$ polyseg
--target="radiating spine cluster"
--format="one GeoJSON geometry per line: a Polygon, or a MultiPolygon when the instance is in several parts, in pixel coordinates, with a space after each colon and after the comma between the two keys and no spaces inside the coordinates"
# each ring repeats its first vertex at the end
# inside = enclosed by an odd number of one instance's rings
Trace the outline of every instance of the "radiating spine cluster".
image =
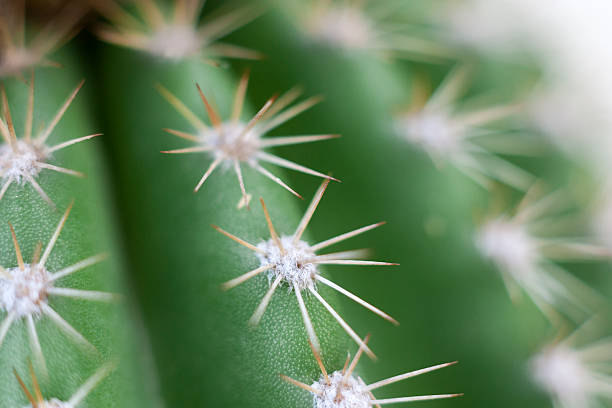
{"type": "Polygon", "coordinates": [[[9,224],[11,231],[18,266],[12,268],[0,267],[0,310],[7,314],[0,326],[0,348],[12,324],[19,319],[23,319],[27,326],[31,344],[38,361],[44,369],[45,363],[41,346],[35,324],[37,320],[44,316],[48,317],[55,325],[78,344],[90,350],[96,350],[89,342],[48,304],[48,299],[53,296],[66,297],[95,301],[112,301],[117,295],[102,292],[60,287],[55,285],[61,279],[78,272],[103,260],[106,255],[96,255],[66,267],[56,272],[52,272],[47,269],[47,262],[66,222],[72,206],[70,206],[63,215],[55,231],[45,249],[41,254],[42,245],[37,246],[31,263],[25,263],[13,225],[9,224]]]}
{"type": "Polygon", "coordinates": [[[372,406],[380,407],[382,405],[444,399],[457,397],[464,394],[448,394],[426,395],[381,399],[376,399],[372,393],[375,389],[434,371],[456,364],[457,362],[444,363],[394,376],[368,385],[358,376],[354,376],[354,371],[361,356],[366,349],[369,336],[360,343],[360,347],[351,361],[349,354],[342,370],[335,371],[330,374],[326,370],[321,358],[315,347],[311,345],[312,352],[321,371],[321,377],[311,385],[306,384],[281,374],[281,378],[291,384],[308,391],[313,394],[313,407],[318,408],[368,408],[372,406]]]}
{"type": "Polygon", "coordinates": [[[48,162],[52,158],[54,153],[76,144],[102,135],[98,133],[76,138],[51,146],[45,144],[84,84],[82,80],[71,93],[47,126],[37,133],[33,135],[34,99],[34,73],[32,72],[29,83],[29,91],[28,104],[23,131],[23,137],[19,138],[12,118],[8,100],[4,87],[0,88],[0,92],[2,100],[2,111],[4,118],[0,118],[0,133],[4,141],[0,146],[0,201],[12,184],[22,185],[29,183],[40,196],[48,203],[54,207],[53,201],[36,180],[40,172],[45,169],[69,175],[83,177],[83,173],[55,165],[48,162]]]}
{"type": "Polygon", "coordinates": [[[262,166],[260,161],[319,177],[336,180],[332,177],[264,151],[264,149],[279,146],[313,142],[338,137],[332,134],[316,135],[286,136],[263,138],[267,133],[320,102],[320,97],[311,97],[295,105],[290,106],[299,96],[301,92],[298,88],[291,89],[279,98],[271,97],[249,121],[241,120],[249,77],[246,71],[238,85],[230,119],[226,121],[222,120],[218,111],[211,105],[198,85],[196,87],[206,110],[212,126],[207,125],[174,95],[163,86],[158,85],[159,91],[170,104],[188,121],[193,125],[197,133],[189,133],[172,129],[165,129],[168,133],[198,144],[194,147],[163,151],[168,154],[206,153],[213,159],[194,189],[196,193],[212,173],[221,166],[233,169],[237,176],[244,203],[248,206],[249,199],[244,182],[241,164],[248,166],[300,198],[302,197],[278,177],[262,166]]]}
{"type": "Polygon", "coordinates": [[[223,285],[226,290],[232,288],[267,271],[270,286],[250,320],[251,324],[255,325],[259,323],[276,289],[282,284],[287,285],[295,294],[309,339],[314,348],[320,351],[320,345],[301,292],[314,296],[337,321],[352,339],[364,348],[367,354],[374,358],[373,353],[361,339],[330,304],[321,296],[316,287],[317,283],[325,285],[346,296],[385,319],[395,324],[399,323],[389,315],[321,275],[317,269],[318,265],[398,265],[393,263],[355,259],[364,255],[364,251],[346,251],[317,255],[317,251],[378,227],[384,223],[371,224],[312,245],[300,240],[316,209],[330,181],[325,180],[315,195],[293,235],[287,236],[278,236],[262,198],[261,202],[271,238],[256,245],[251,244],[216,226],[213,227],[223,234],[254,252],[260,262],[261,266],[227,282],[223,285]]]}
{"type": "Polygon", "coordinates": [[[547,345],[536,355],[530,360],[530,371],[535,382],[552,396],[554,403],[561,408],[588,407],[599,406],[598,400],[609,398],[612,391],[612,342],[609,338],[599,339],[595,337],[596,328],[603,325],[600,316],[595,316],[588,320],[567,336],[558,339],[547,345]]]}
{"type": "Polygon", "coordinates": [[[562,208],[564,199],[563,192],[559,191],[542,197],[538,197],[539,185],[534,185],[525,195],[513,214],[497,214],[482,225],[476,239],[476,245],[484,256],[489,259],[499,268],[512,298],[517,299],[517,288],[521,288],[552,322],[558,320],[557,311],[562,312],[567,317],[580,319],[592,309],[598,297],[595,293],[558,265],[558,262],[599,260],[609,258],[610,254],[608,249],[586,238],[572,237],[562,237],[555,229],[566,220],[557,214],[562,208]]]}
{"type": "Polygon", "coordinates": [[[457,67],[451,72],[428,100],[423,100],[422,84],[415,84],[411,110],[398,116],[395,125],[397,133],[406,140],[425,151],[438,166],[450,164],[487,189],[491,189],[493,182],[498,181],[520,190],[526,190],[534,181],[533,176],[514,164],[499,157],[498,153],[523,154],[527,150],[519,141],[511,140],[508,144],[508,136],[490,125],[516,115],[520,110],[520,104],[507,104],[488,106],[479,109],[461,110],[454,104],[465,90],[470,67],[465,65],[457,67]]]}

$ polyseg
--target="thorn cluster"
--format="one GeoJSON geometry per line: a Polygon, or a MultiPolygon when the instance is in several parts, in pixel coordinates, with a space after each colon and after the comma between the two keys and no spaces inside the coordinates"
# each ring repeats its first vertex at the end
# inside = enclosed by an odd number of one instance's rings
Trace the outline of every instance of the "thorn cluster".
{"type": "Polygon", "coordinates": [[[379,407],[388,404],[444,399],[456,397],[464,394],[447,394],[427,395],[382,399],[376,399],[372,393],[372,391],[387,385],[434,371],[456,364],[458,362],[445,363],[402,374],[368,385],[358,376],[354,376],[353,373],[362,354],[366,349],[367,337],[360,343],[360,347],[352,361],[349,354],[342,370],[328,374],[320,356],[315,347],[311,346],[314,355],[322,374],[319,380],[310,385],[301,382],[281,374],[281,378],[291,384],[313,393],[313,407],[318,408],[369,408],[373,405],[379,407]]]}
{"type": "Polygon", "coordinates": [[[535,184],[525,195],[512,214],[497,214],[485,222],[480,228],[476,238],[476,245],[484,257],[491,260],[500,271],[511,297],[516,300],[519,294],[518,289],[522,289],[545,315],[553,322],[559,322],[558,310],[568,317],[578,318],[591,308],[598,296],[584,284],[562,268],[556,262],[604,259],[611,257],[608,250],[583,238],[559,237],[553,230],[552,234],[547,231],[558,227],[564,220],[557,214],[563,199],[561,191],[541,197],[538,191],[539,185],[535,184]]]}
{"type": "Polygon", "coordinates": [[[32,349],[41,367],[46,370],[44,357],[35,324],[37,320],[44,316],[48,317],[54,324],[79,345],[89,350],[96,350],[93,346],[49,305],[48,298],[54,296],[95,301],[102,301],[107,302],[115,299],[116,295],[103,292],[85,290],[55,286],[61,279],[80,271],[105,259],[105,255],[96,255],[66,267],[56,272],[48,271],[47,262],[66,222],[71,209],[72,204],[63,215],[44,251],[39,244],[30,263],[25,263],[14,229],[9,223],[13,240],[18,266],[9,268],[0,266],[0,312],[7,315],[0,321],[0,348],[12,324],[19,320],[25,321],[32,349]]]}
{"type": "Polygon", "coordinates": [[[413,99],[413,105],[410,111],[397,117],[395,125],[397,133],[403,138],[426,152],[437,166],[447,162],[487,189],[491,187],[492,181],[498,181],[520,190],[525,190],[535,182],[533,176],[517,166],[501,158],[496,154],[529,154],[517,141],[506,142],[502,133],[489,126],[494,123],[510,117],[518,112],[519,106],[515,104],[494,106],[478,109],[458,111],[453,104],[460,96],[466,85],[469,71],[467,66],[460,66],[451,73],[428,100],[422,96],[424,85],[416,84],[413,99]]]}
{"type": "Polygon", "coordinates": [[[53,202],[44,190],[36,180],[40,172],[45,169],[74,176],[83,177],[82,173],[49,163],[54,153],[75,144],[102,135],[98,133],[72,139],[49,147],[46,143],[83,85],[84,81],[80,82],[60,108],[49,124],[33,136],[34,98],[34,75],[32,71],[29,83],[29,97],[22,137],[18,139],[4,87],[0,88],[0,93],[2,100],[2,116],[0,116],[0,134],[4,142],[0,147],[0,201],[13,183],[20,185],[29,183],[46,202],[53,206],[53,202]]]}
{"type": "Polygon", "coordinates": [[[282,284],[287,285],[295,294],[310,341],[316,350],[320,349],[319,342],[307,310],[302,293],[311,294],[338,322],[352,339],[364,347],[366,353],[373,357],[374,355],[357,334],[319,293],[316,286],[319,283],[329,287],[348,297],[376,314],[393,323],[398,324],[392,317],[321,275],[317,265],[398,265],[392,263],[354,259],[363,256],[364,251],[347,251],[317,255],[318,251],[382,225],[383,223],[368,225],[313,245],[309,244],[301,239],[330,181],[326,179],[318,190],[293,235],[279,237],[274,227],[263,199],[261,201],[271,238],[257,245],[253,245],[214,225],[214,229],[253,251],[259,260],[261,266],[223,284],[225,289],[233,288],[258,275],[267,271],[270,287],[250,320],[253,325],[258,324],[271,300],[276,289],[282,284]]]}
{"type": "Polygon", "coordinates": [[[163,151],[169,154],[206,153],[211,156],[212,161],[195,187],[194,191],[198,191],[213,172],[222,165],[235,171],[242,192],[243,202],[249,203],[242,173],[241,164],[246,165],[278,184],[293,194],[301,198],[301,196],[278,177],[262,166],[261,161],[319,177],[336,180],[329,176],[264,151],[266,148],[312,142],[338,137],[337,135],[316,135],[286,136],[263,138],[267,133],[320,102],[320,97],[309,98],[295,105],[290,106],[300,95],[300,89],[292,89],[279,98],[271,97],[258,112],[247,121],[241,119],[249,77],[246,71],[239,83],[234,101],[231,117],[226,121],[222,120],[219,113],[206,98],[200,87],[196,85],[212,126],[208,126],[201,120],[174,95],[162,86],[157,87],[167,101],[195,128],[196,134],[170,129],[165,129],[168,133],[195,143],[194,147],[163,151]]]}
{"type": "Polygon", "coordinates": [[[561,408],[590,407],[600,406],[601,401],[611,401],[612,381],[612,341],[608,339],[593,342],[589,341],[584,344],[578,345],[578,343],[584,343],[584,339],[596,321],[596,317],[589,320],[568,336],[547,346],[531,359],[530,366],[531,375],[536,384],[550,394],[556,406],[561,408]]]}

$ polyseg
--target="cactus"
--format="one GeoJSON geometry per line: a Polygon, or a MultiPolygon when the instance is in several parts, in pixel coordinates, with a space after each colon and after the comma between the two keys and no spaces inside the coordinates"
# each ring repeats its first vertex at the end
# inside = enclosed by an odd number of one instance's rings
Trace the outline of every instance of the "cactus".
{"type": "MultiPolygon", "coordinates": [[[[0,407],[28,406],[34,408],[208,406],[355,408],[414,403],[426,406],[548,406],[587,408],[604,405],[609,398],[610,306],[605,274],[609,271],[609,193],[597,183],[607,179],[604,155],[591,148],[576,149],[593,160],[580,164],[541,137],[544,132],[568,136],[581,126],[568,109],[558,121],[549,112],[571,105],[554,72],[574,80],[570,52],[555,44],[556,55],[515,63],[492,59],[480,36],[491,26],[475,26],[468,7],[501,20],[499,10],[520,14],[520,3],[470,1],[460,7],[440,2],[310,0],[211,2],[200,0],[106,0],[42,2],[7,0],[0,16],[0,407]],[[54,52],[84,25],[91,29],[63,51],[54,52]]],[[[536,33],[538,17],[527,13],[522,29],[505,26],[488,40],[536,33]]],[[[590,113],[585,97],[580,116],[596,120],[582,129],[607,128],[603,98],[590,113]]],[[[545,35],[529,46],[541,52],[556,36],[545,35]]]]}

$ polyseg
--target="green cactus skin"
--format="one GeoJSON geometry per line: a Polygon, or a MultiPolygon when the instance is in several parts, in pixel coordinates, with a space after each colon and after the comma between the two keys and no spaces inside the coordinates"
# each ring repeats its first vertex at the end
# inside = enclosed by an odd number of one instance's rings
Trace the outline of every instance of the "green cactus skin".
{"type": "MultiPolygon", "coordinates": [[[[162,155],[159,151],[190,146],[163,132],[162,128],[190,130],[189,125],[154,88],[157,82],[173,93],[203,119],[205,111],[195,86],[196,81],[220,110],[223,118],[228,117],[237,83],[226,70],[196,62],[163,64],[139,54],[106,47],[100,53],[100,59],[108,62],[101,73],[107,104],[106,117],[114,169],[120,188],[117,194],[132,262],[131,271],[152,340],[165,399],[170,406],[209,405],[257,407],[310,407],[312,398],[280,380],[280,372],[308,382],[318,378],[319,370],[310,350],[295,295],[284,288],[277,290],[259,326],[251,329],[247,322],[268,288],[266,276],[259,276],[227,292],[221,291],[221,284],[259,266],[259,262],[252,252],[213,230],[212,223],[254,244],[270,237],[258,198],[264,198],[279,234],[292,234],[301,218],[298,199],[261,175],[244,168],[245,183],[253,198],[250,211],[235,209],[241,195],[235,175],[231,169],[214,173],[196,195],[192,190],[211,161],[206,155],[162,155]]],[[[334,319],[310,296],[306,296],[307,306],[320,341],[324,360],[331,369],[341,368],[346,356],[348,338],[334,319]]],[[[335,294],[320,286],[321,293],[334,307],[338,306],[335,294]]],[[[311,184],[300,193],[309,198],[319,181],[309,176],[311,184]]],[[[360,220],[349,225],[357,228],[370,220],[360,220]]],[[[334,182],[329,190],[340,189],[334,182]]],[[[348,230],[346,226],[333,234],[348,230]]]]}
{"type": "MultiPolygon", "coordinates": [[[[287,20],[276,14],[269,14],[235,35],[231,40],[251,47],[256,43],[268,57],[266,67],[254,67],[253,76],[274,78],[274,82],[259,81],[252,89],[251,97],[259,99],[280,84],[286,85],[299,80],[310,90],[325,93],[330,110],[321,109],[308,113],[292,122],[295,128],[314,123],[323,128],[343,133],[342,143],[330,144],[326,155],[317,155],[310,145],[296,154],[287,148],[279,153],[290,159],[307,158],[312,166],[333,168],[335,175],[343,180],[342,190],[330,193],[318,216],[327,222],[312,224],[312,233],[323,236],[356,218],[383,217],[389,222],[387,230],[373,233],[366,243],[357,239],[350,244],[371,246],[378,257],[395,260],[402,265],[399,270],[385,271],[384,279],[372,278],[378,271],[362,270],[338,278],[343,287],[365,295],[382,310],[398,311],[399,328],[385,327],[384,323],[363,314],[355,324],[356,331],[370,330],[375,334],[372,345],[379,358],[377,365],[365,360],[357,373],[369,380],[400,372],[407,367],[420,366],[451,360],[460,360],[456,370],[420,379],[418,383],[401,385],[387,395],[407,394],[413,390],[437,392],[451,390],[465,391],[465,397],[451,401],[439,401],[431,406],[471,407],[487,404],[494,400],[501,407],[511,407],[527,403],[544,407],[546,399],[529,380],[525,363],[538,345],[533,343],[534,333],[547,334],[547,324],[534,307],[525,302],[517,307],[510,302],[497,272],[482,261],[473,244],[473,215],[480,209],[487,209],[486,192],[452,168],[436,169],[428,158],[392,133],[390,113],[409,103],[411,70],[401,70],[404,65],[361,54],[340,55],[335,51],[308,43],[287,20]],[[445,228],[440,235],[427,233],[424,226],[432,221],[445,228]],[[460,376],[461,371],[482,375],[460,376]]],[[[305,179],[299,175],[289,174],[292,183],[299,191],[305,179]]],[[[349,305],[345,308],[348,319],[355,321],[358,309],[349,305]]],[[[447,67],[428,67],[429,72],[441,71],[447,67]]]]}
{"type": "MultiPolygon", "coordinates": [[[[90,342],[99,351],[89,352],[78,346],[45,315],[35,323],[48,370],[47,378],[30,347],[25,321],[20,319],[13,323],[0,349],[0,407],[26,406],[27,400],[11,370],[16,370],[32,390],[27,361],[32,361],[45,398],[66,401],[95,372],[107,363],[118,364],[118,368],[106,378],[91,392],[80,406],[97,407],[148,407],[152,405],[151,392],[146,388],[140,360],[147,352],[142,343],[137,347],[133,321],[126,307],[132,300],[126,295],[123,301],[104,303],[49,296],[49,305],[90,342]]],[[[5,269],[18,267],[8,222],[13,225],[25,262],[29,264],[38,241],[43,243],[43,251],[64,212],[74,198],[74,207],[47,262],[47,269],[54,272],[94,255],[105,253],[109,255],[106,260],[59,280],[56,286],[124,294],[124,270],[116,242],[115,227],[109,205],[106,169],[102,166],[98,141],[88,141],[56,152],[51,163],[84,172],[87,177],[79,178],[44,170],[39,174],[38,183],[56,204],[57,210],[43,200],[29,184],[22,186],[12,184],[0,202],[0,263],[5,269]]],[[[35,80],[34,135],[42,122],[48,123],[81,78],[79,72],[72,69],[78,61],[68,53],[62,53],[59,58],[67,68],[37,70],[35,80]]],[[[49,138],[50,145],[94,133],[95,123],[89,110],[87,98],[91,91],[87,85],[77,97],[49,138]]],[[[5,86],[18,136],[22,136],[29,86],[17,80],[4,80],[5,86]]],[[[0,319],[4,320],[8,314],[0,311],[0,319]]]]}

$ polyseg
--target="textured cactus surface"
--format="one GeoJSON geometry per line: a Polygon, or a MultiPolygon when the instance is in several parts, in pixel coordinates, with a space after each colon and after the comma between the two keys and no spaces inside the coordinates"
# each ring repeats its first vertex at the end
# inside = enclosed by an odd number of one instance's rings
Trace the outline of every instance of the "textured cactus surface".
{"type": "MultiPolygon", "coordinates": [[[[114,219],[109,194],[107,167],[102,161],[101,147],[95,140],[74,145],[53,155],[53,163],[83,172],[87,177],[81,178],[46,170],[41,171],[36,180],[55,205],[48,204],[28,182],[11,184],[0,202],[2,250],[0,254],[0,264],[14,278],[2,281],[2,320],[6,323],[8,319],[7,306],[18,313],[0,347],[1,385],[1,407],[23,406],[27,400],[11,370],[16,369],[30,386],[28,360],[32,362],[45,397],[67,401],[87,379],[105,365],[118,363],[118,368],[86,397],[87,406],[145,406],[150,397],[144,391],[145,380],[139,367],[147,351],[136,345],[136,332],[129,307],[132,303],[126,288],[124,263],[117,245],[117,223],[114,219]],[[107,301],[80,299],[67,295],[39,292],[29,283],[28,274],[19,281],[19,264],[9,224],[13,227],[24,263],[29,267],[36,256],[37,245],[42,244],[42,253],[38,250],[39,260],[50,249],[44,269],[53,274],[89,259],[91,264],[53,282],[52,287],[109,292],[128,299],[126,303],[118,297],[107,301]],[[75,331],[73,335],[47,313],[35,305],[45,304],[58,314],[75,331]],[[74,200],[74,205],[54,246],[48,246],[68,208],[74,200]],[[28,315],[32,318],[44,361],[39,358],[28,321],[28,315]],[[31,291],[31,301],[21,300],[23,291],[31,291]],[[17,299],[9,301],[13,280],[17,299]],[[31,311],[28,304],[34,305],[31,311]]],[[[61,70],[40,71],[36,73],[34,93],[34,136],[42,123],[49,123],[80,80],[82,75],[74,67],[61,70]]],[[[86,88],[75,99],[48,139],[50,145],[58,145],[68,140],[94,133],[98,125],[89,108],[91,89],[86,88]]],[[[27,113],[29,86],[17,80],[3,81],[17,135],[22,140],[27,113]]],[[[76,59],[68,52],[61,59],[67,65],[74,66],[76,59]]]]}

